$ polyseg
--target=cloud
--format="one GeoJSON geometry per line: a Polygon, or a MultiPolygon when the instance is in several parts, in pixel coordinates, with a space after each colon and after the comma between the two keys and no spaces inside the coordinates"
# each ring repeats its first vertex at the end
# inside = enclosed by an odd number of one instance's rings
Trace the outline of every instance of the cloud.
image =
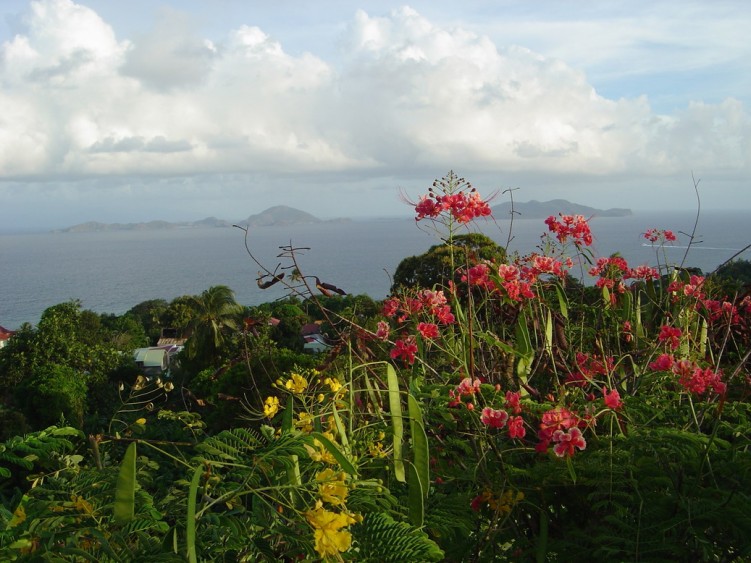
{"type": "MultiPolygon", "coordinates": [[[[556,57],[484,34],[466,25],[437,24],[407,6],[378,17],[358,10],[338,40],[345,48],[335,64],[308,52],[290,55],[281,42],[250,22],[240,23],[214,40],[202,36],[197,21],[175,10],[163,10],[151,31],[128,38],[117,37],[112,26],[91,9],[68,0],[40,0],[31,3],[20,32],[0,46],[0,180],[68,179],[139,175],[157,177],[228,174],[261,174],[283,178],[340,173],[340,178],[380,178],[390,185],[397,177],[432,176],[450,167],[479,172],[601,178],[611,176],[684,174],[700,166],[704,173],[747,175],[751,158],[751,119],[742,101],[728,98],[716,103],[697,102],[670,114],[656,114],[646,96],[609,98],[599,94],[582,69],[556,57]]],[[[651,20],[642,33],[630,22],[588,39],[590,45],[606,44],[606,32],[618,43],[658,40],[665,25],[651,20]]],[[[549,22],[536,29],[560,35],[565,29],[549,22]]],[[[611,57],[604,48],[600,65],[606,66],[611,57]]],[[[582,56],[570,50],[571,61],[582,56]]]]}

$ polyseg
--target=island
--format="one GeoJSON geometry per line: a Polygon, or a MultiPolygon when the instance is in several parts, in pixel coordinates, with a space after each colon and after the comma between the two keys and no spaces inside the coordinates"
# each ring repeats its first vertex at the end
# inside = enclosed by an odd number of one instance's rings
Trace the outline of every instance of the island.
{"type": "Polygon", "coordinates": [[[238,221],[230,221],[209,217],[198,221],[170,222],[158,220],[135,223],[105,223],[92,221],[53,231],[59,233],[101,232],[116,231],[144,231],[195,228],[224,228],[239,225],[253,228],[271,226],[284,226],[331,222],[349,222],[349,219],[341,218],[326,220],[320,219],[304,211],[283,205],[277,205],[238,221]]]}
{"type": "Polygon", "coordinates": [[[511,202],[506,202],[492,207],[492,216],[496,219],[510,218],[513,209],[515,219],[535,219],[546,218],[552,215],[556,216],[560,213],[567,215],[582,215],[588,218],[593,217],[624,217],[633,215],[632,210],[625,208],[611,208],[605,210],[575,203],[562,199],[543,201],[532,200],[527,202],[513,202],[513,208],[511,202]]]}

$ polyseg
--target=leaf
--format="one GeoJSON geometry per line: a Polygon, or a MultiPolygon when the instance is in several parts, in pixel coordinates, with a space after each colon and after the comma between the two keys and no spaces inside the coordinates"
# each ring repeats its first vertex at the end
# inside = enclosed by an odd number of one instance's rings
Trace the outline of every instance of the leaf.
{"type": "Polygon", "coordinates": [[[553,325],[552,314],[549,308],[547,311],[546,323],[545,328],[545,348],[548,354],[552,354],[553,334],[553,325]]]}
{"type": "Polygon", "coordinates": [[[564,318],[568,320],[568,309],[566,296],[561,287],[557,282],[555,287],[560,309],[561,314],[564,318]]]}
{"type": "Polygon", "coordinates": [[[422,482],[416,467],[413,463],[406,462],[406,466],[408,475],[408,492],[409,514],[410,520],[414,526],[419,527],[423,526],[424,516],[424,495],[422,482]]]}
{"type": "Polygon", "coordinates": [[[389,404],[392,423],[393,439],[394,471],[396,479],[401,482],[406,482],[406,478],[404,465],[402,444],[403,440],[403,419],[402,415],[398,381],[395,369],[392,365],[387,364],[387,377],[389,404]]]}
{"type": "Polygon", "coordinates": [[[123,524],[128,522],[133,519],[135,507],[136,465],[136,442],[132,442],[126,450],[123,460],[121,464],[116,486],[114,509],[114,521],[119,524],[123,524]]]}
{"type": "Polygon", "coordinates": [[[530,337],[525,314],[522,312],[518,317],[515,329],[516,341],[516,346],[515,353],[520,357],[517,365],[517,375],[525,382],[531,368],[534,357],[534,352],[530,337]]]}
{"type": "Polygon", "coordinates": [[[281,429],[284,434],[291,431],[293,427],[294,401],[294,397],[291,393],[288,398],[287,404],[283,414],[282,419],[281,429]]]}
{"type": "Polygon", "coordinates": [[[576,474],[573,464],[572,459],[570,456],[566,456],[566,460],[567,468],[574,484],[576,484],[577,477],[576,474]]]}
{"type": "Polygon", "coordinates": [[[190,563],[197,563],[197,557],[195,544],[196,536],[196,503],[198,488],[203,469],[201,466],[195,468],[190,485],[188,495],[188,501],[186,519],[186,554],[187,558],[190,563]]]}
{"type": "Polygon", "coordinates": [[[346,472],[354,477],[357,475],[357,470],[347,457],[343,454],[335,444],[320,432],[311,432],[310,436],[316,439],[327,449],[336,460],[345,472],[346,472]]]}
{"type": "Polygon", "coordinates": [[[410,431],[412,442],[414,468],[421,485],[423,498],[427,498],[429,490],[430,478],[429,453],[428,440],[424,425],[421,408],[415,397],[411,393],[408,396],[408,409],[410,420],[410,431]]]}

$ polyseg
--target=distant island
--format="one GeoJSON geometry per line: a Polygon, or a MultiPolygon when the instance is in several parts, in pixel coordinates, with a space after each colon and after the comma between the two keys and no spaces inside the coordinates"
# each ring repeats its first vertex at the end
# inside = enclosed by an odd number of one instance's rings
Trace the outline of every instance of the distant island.
{"type": "Polygon", "coordinates": [[[267,209],[260,213],[251,215],[245,219],[237,221],[226,221],[212,216],[199,221],[183,222],[170,222],[158,220],[138,223],[104,223],[92,221],[53,231],[59,233],[99,232],[116,231],[143,231],[177,229],[194,228],[221,228],[230,227],[235,224],[249,227],[284,226],[330,222],[346,222],[350,220],[344,218],[325,220],[320,219],[304,211],[283,205],[279,205],[267,209]]]}
{"type": "MultiPolygon", "coordinates": [[[[624,217],[633,215],[631,209],[623,208],[612,208],[605,210],[595,208],[561,199],[546,201],[533,200],[526,202],[513,202],[514,218],[527,219],[535,219],[546,218],[552,215],[557,216],[559,212],[568,215],[582,215],[586,217],[624,217]]],[[[502,219],[509,218],[512,210],[512,204],[508,201],[491,208],[494,219],[502,219]]]]}

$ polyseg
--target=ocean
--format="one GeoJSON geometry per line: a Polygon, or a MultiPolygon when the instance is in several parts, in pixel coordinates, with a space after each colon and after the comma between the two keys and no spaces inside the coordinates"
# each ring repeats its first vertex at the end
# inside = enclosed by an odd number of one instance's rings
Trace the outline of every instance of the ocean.
{"type": "MultiPolygon", "coordinates": [[[[235,228],[173,229],[175,230],[21,234],[0,234],[0,325],[13,330],[25,322],[36,324],[45,308],[72,299],[80,299],[84,308],[101,313],[122,314],[142,301],[159,298],[169,300],[181,295],[197,294],[214,285],[226,285],[233,289],[240,304],[255,305],[284,296],[280,287],[260,290],[256,283],[258,269],[245,251],[243,230],[235,228]]],[[[265,227],[252,230],[248,239],[253,252],[272,271],[279,262],[280,246],[306,247],[297,254],[301,271],[307,275],[316,276],[353,294],[366,294],[379,300],[387,295],[394,270],[402,258],[418,254],[441,242],[437,234],[429,232],[428,224],[410,219],[376,219],[345,222],[328,222],[288,227],[265,227]]],[[[675,246],[668,246],[658,260],[678,264],[683,260],[688,240],[696,214],[684,212],[638,212],[628,217],[591,219],[595,242],[592,248],[596,258],[618,251],[633,265],[657,263],[656,251],[640,236],[648,228],[672,229],[680,239],[675,246]]],[[[751,222],[745,212],[702,212],[695,239],[685,263],[708,273],[751,242],[751,222]]],[[[509,249],[524,254],[535,250],[546,227],[541,219],[515,219],[509,249]]],[[[509,236],[509,220],[483,223],[482,232],[505,246],[509,236]]],[[[745,251],[739,258],[751,259],[751,251],[745,251]]]]}

